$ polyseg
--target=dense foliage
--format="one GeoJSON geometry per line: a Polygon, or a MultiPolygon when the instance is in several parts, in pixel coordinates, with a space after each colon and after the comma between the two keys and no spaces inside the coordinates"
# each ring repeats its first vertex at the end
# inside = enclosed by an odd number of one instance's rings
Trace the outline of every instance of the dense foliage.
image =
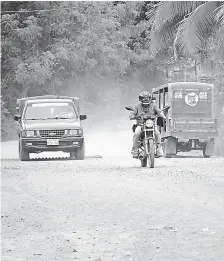
{"type": "Polygon", "coordinates": [[[146,47],[146,41],[143,32],[147,29],[147,25],[141,17],[144,2],[127,2],[123,3],[111,2],[49,2],[2,2],[2,94],[5,108],[14,114],[16,98],[28,96],[47,94],[66,94],[79,96],[87,112],[93,114],[102,108],[118,112],[119,104],[123,105],[125,100],[132,96],[131,92],[137,93],[144,88],[150,89],[165,80],[162,69],[158,69],[158,63],[153,60],[149,51],[146,47]],[[25,10],[32,12],[4,12],[8,11],[25,10]]]}
{"type": "MultiPolygon", "coordinates": [[[[94,121],[102,121],[103,117],[117,118],[117,115],[125,115],[124,108],[124,103],[133,103],[139,91],[151,88],[163,83],[167,80],[175,80],[177,76],[172,73],[177,65],[184,73],[188,68],[194,68],[197,60],[210,80],[216,83],[220,107],[223,101],[224,62],[223,17],[223,2],[214,1],[213,5],[203,1],[189,2],[126,2],[120,1],[110,2],[53,2],[49,1],[33,2],[7,2],[1,2],[1,37],[2,42],[1,73],[1,95],[2,139],[12,138],[13,123],[12,117],[15,113],[16,99],[21,97],[48,94],[57,94],[74,95],[81,98],[84,112],[88,114],[94,121]],[[194,32],[190,26],[193,22],[195,26],[194,32]],[[196,50],[195,45],[201,48],[196,50]]],[[[190,74],[195,76],[193,69],[190,74]]]]}

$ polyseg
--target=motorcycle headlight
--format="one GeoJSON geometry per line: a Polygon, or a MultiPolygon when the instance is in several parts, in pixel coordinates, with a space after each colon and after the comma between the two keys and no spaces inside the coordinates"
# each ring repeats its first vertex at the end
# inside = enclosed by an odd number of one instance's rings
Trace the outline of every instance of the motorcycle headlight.
{"type": "Polygon", "coordinates": [[[153,127],[154,122],[150,119],[149,118],[146,122],[146,127],[150,128],[153,127]]]}
{"type": "Polygon", "coordinates": [[[31,137],[35,136],[35,135],[34,131],[26,131],[26,135],[27,137],[31,137]]]}

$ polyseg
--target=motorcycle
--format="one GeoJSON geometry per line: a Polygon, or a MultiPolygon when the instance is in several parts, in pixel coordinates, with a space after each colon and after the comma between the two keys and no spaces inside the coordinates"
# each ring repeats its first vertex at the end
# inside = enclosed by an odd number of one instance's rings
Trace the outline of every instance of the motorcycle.
{"type": "MultiPolygon", "coordinates": [[[[154,116],[149,117],[145,120],[143,115],[138,118],[143,120],[143,124],[140,124],[142,130],[140,135],[139,148],[138,159],[140,159],[142,168],[143,167],[147,167],[147,161],[150,168],[154,168],[156,153],[155,129],[155,121],[156,117],[154,116]]],[[[161,117],[157,117],[157,124],[161,126],[163,125],[163,121],[161,117]]],[[[131,106],[125,106],[126,110],[133,111],[134,111],[133,107],[131,106]]],[[[134,124],[132,127],[133,132],[135,132],[137,125],[138,124],[134,124]]],[[[166,107],[162,111],[170,109],[166,107]]]]}

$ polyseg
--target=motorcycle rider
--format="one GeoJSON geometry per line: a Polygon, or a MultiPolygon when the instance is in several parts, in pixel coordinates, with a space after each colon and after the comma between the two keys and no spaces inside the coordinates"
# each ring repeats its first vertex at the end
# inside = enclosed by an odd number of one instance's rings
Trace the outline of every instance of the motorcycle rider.
{"type": "MultiPolygon", "coordinates": [[[[137,122],[137,126],[135,129],[133,137],[133,141],[132,152],[133,158],[138,158],[139,141],[141,132],[141,128],[140,124],[144,122],[142,121],[151,117],[149,116],[158,116],[164,118],[162,119],[166,119],[165,115],[160,111],[156,104],[152,101],[150,93],[148,91],[144,91],[139,94],[139,104],[135,105],[134,110],[134,111],[130,113],[129,118],[131,120],[136,120],[137,122]]],[[[161,156],[161,137],[160,133],[157,128],[157,126],[155,126],[155,133],[157,146],[156,155],[160,157],[161,156]]]]}

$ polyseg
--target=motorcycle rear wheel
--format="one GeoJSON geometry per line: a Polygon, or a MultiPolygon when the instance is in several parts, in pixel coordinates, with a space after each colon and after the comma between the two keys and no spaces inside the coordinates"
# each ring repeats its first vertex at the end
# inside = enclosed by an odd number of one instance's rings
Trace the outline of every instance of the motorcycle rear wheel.
{"type": "Polygon", "coordinates": [[[155,158],[155,152],[154,141],[151,139],[150,138],[148,145],[149,154],[148,155],[148,164],[150,168],[154,168],[155,158]]]}

